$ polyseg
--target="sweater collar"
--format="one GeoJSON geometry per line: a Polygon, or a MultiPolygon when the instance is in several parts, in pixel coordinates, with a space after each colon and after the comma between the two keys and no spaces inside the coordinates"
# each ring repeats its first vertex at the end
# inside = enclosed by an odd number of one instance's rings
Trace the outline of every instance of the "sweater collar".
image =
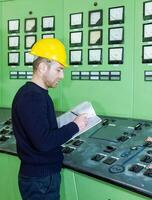
{"type": "Polygon", "coordinates": [[[32,85],[38,89],[39,89],[44,92],[48,93],[48,90],[41,87],[35,83],[31,81],[29,81],[25,84],[30,85],[32,85]]]}

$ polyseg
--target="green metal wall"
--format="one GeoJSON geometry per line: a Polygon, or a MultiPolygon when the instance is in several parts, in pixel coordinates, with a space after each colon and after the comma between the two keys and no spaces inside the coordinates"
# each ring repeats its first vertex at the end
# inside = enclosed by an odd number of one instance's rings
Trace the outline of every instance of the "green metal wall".
{"type": "Polygon", "coordinates": [[[65,111],[72,106],[77,104],[82,101],[87,100],[91,101],[93,105],[99,114],[119,116],[123,116],[127,117],[132,116],[133,98],[133,64],[134,48],[130,48],[134,41],[134,31],[130,32],[130,30],[134,29],[134,21],[129,19],[134,19],[134,1],[131,0],[127,1],[115,0],[103,1],[97,0],[98,5],[94,7],[94,1],[83,1],[79,0],[75,3],[71,4],[69,0],[65,0],[64,8],[65,12],[65,23],[64,36],[66,43],[67,48],[69,51],[68,40],[69,42],[69,37],[68,33],[70,32],[69,27],[69,14],[72,13],[82,12],[84,13],[83,44],[83,65],[76,68],[71,67],[70,71],[67,71],[66,76],[63,87],[63,107],[65,111]],[[124,4],[125,8],[125,22],[124,26],[125,32],[125,38],[124,45],[125,49],[124,64],[115,66],[108,65],[108,47],[110,47],[108,44],[108,8],[113,7],[119,6],[124,4]],[[103,53],[103,64],[96,67],[89,66],[87,62],[88,36],[88,11],[93,10],[97,10],[99,9],[103,9],[103,25],[99,28],[103,29],[103,43],[102,47],[103,53]],[[70,81],[70,75],[72,70],[76,71],[108,71],[106,70],[119,71],[120,69],[122,76],[121,81],[70,81]]]}
{"type": "MultiPolygon", "coordinates": [[[[2,15],[0,15],[0,20],[1,18],[0,23],[0,107],[2,104],[2,56],[3,58],[2,53],[2,15]]],[[[0,2],[0,13],[2,13],[2,6],[0,2]]]]}
{"type": "Polygon", "coordinates": [[[143,32],[143,24],[146,23],[143,19],[143,14],[142,16],[143,8],[143,0],[137,0],[139,1],[135,1],[135,22],[136,26],[135,31],[135,37],[134,35],[135,41],[135,50],[134,69],[134,106],[133,115],[135,118],[152,119],[151,109],[152,107],[152,82],[146,81],[144,81],[144,71],[146,70],[151,71],[152,69],[152,68],[151,64],[142,64],[142,45],[146,45],[152,43],[150,42],[142,42],[143,32]]]}
{"type": "MultiPolygon", "coordinates": [[[[42,34],[41,27],[41,17],[44,16],[50,16],[54,15],[55,17],[56,28],[55,33],[56,37],[62,40],[63,42],[63,23],[61,23],[61,22],[63,18],[63,1],[59,0],[54,1],[52,0],[43,0],[38,2],[37,4],[37,0],[25,0],[27,1],[21,0],[15,0],[13,1],[2,2],[2,34],[3,40],[1,41],[2,43],[2,47],[3,51],[2,58],[3,63],[2,70],[2,97],[1,95],[2,100],[0,106],[1,107],[11,107],[12,100],[18,88],[25,83],[26,80],[10,80],[9,77],[9,72],[12,71],[28,71],[33,70],[28,67],[24,65],[24,36],[26,35],[24,32],[24,19],[27,18],[31,18],[36,17],[38,26],[37,27],[37,39],[40,39],[42,34]],[[7,23],[9,19],[20,19],[20,31],[19,35],[20,37],[20,65],[14,68],[11,68],[8,64],[8,54],[8,40],[7,23]],[[32,14],[29,14],[30,11],[32,11],[32,14]]],[[[61,89],[59,85],[59,88],[55,90],[51,90],[50,92],[53,97],[57,107],[60,108],[60,100],[59,95],[60,97],[61,89]]]]}
{"type": "Polygon", "coordinates": [[[24,28],[24,19],[29,18],[36,17],[38,21],[37,39],[40,39],[42,34],[40,22],[42,16],[47,16],[54,15],[56,28],[55,33],[56,37],[65,42],[68,55],[70,50],[69,43],[69,32],[71,31],[69,25],[69,15],[72,13],[83,12],[83,28],[81,29],[83,32],[83,45],[81,49],[83,50],[83,64],[77,67],[72,66],[65,71],[65,80],[60,84],[59,88],[50,90],[50,94],[54,100],[57,111],[65,111],[71,107],[85,100],[91,101],[98,114],[149,119],[151,119],[151,96],[152,92],[151,86],[151,82],[144,81],[144,70],[151,70],[151,66],[142,63],[141,59],[142,53],[142,34],[143,14],[143,3],[146,0],[128,0],[124,1],[118,0],[103,0],[91,1],[87,0],[83,1],[79,0],[71,2],[71,0],[45,0],[37,2],[36,0],[16,0],[12,1],[1,1],[0,4],[1,13],[0,40],[1,55],[0,64],[0,107],[11,107],[11,103],[14,95],[19,87],[27,80],[9,80],[9,71],[27,71],[32,70],[25,66],[24,65],[24,28]],[[108,45],[108,28],[113,26],[108,26],[108,9],[116,6],[125,6],[125,23],[117,26],[124,26],[124,43],[117,46],[124,47],[124,63],[119,65],[108,65],[108,48],[115,46],[113,45],[108,45]],[[87,61],[88,57],[87,52],[89,47],[88,44],[88,30],[90,29],[88,26],[88,12],[92,10],[97,10],[102,8],[103,12],[103,25],[100,27],[103,31],[103,43],[101,46],[103,53],[103,63],[95,67],[88,65],[87,61]],[[21,48],[20,46],[21,59],[20,66],[12,69],[7,63],[7,59],[8,48],[7,39],[8,35],[7,30],[7,21],[10,19],[18,19],[19,17],[21,24],[20,30],[21,48]],[[71,71],[121,71],[121,81],[91,81],[71,80],[71,71]],[[30,10],[34,13],[32,15],[28,14],[30,10]],[[97,6],[93,5],[96,1],[97,6]]]}
{"type": "MultiPolygon", "coordinates": [[[[86,200],[84,199],[91,200],[106,200],[110,199],[113,200],[117,200],[121,198],[123,195],[123,200],[149,200],[151,199],[139,194],[138,194],[112,184],[104,182],[88,176],[75,172],[72,170],[67,169],[63,169],[61,175],[62,179],[61,188],[61,200],[86,200]]],[[[0,174],[1,178],[0,185],[1,190],[0,195],[0,199],[7,200],[21,200],[20,194],[19,193],[17,179],[19,167],[19,160],[16,156],[12,156],[7,154],[2,154],[1,152],[0,157],[0,174]]]]}

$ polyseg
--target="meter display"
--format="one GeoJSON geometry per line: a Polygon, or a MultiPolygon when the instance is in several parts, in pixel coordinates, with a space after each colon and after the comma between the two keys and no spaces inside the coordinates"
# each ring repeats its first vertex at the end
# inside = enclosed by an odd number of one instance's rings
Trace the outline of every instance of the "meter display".
{"type": "Polygon", "coordinates": [[[25,38],[25,49],[30,49],[36,41],[36,35],[26,35],[25,38]]]}
{"type": "Polygon", "coordinates": [[[37,30],[37,26],[36,22],[37,24],[37,19],[35,18],[28,18],[30,19],[25,19],[25,32],[36,32],[37,30]]]}
{"type": "Polygon", "coordinates": [[[79,32],[70,32],[70,47],[78,46],[82,46],[82,31],[77,31],[79,32]]]}
{"type": "Polygon", "coordinates": [[[145,3],[144,1],[143,8],[143,16],[144,20],[152,19],[152,1],[146,1],[145,3]]]}
{"type": "Polygon", "coordinates": [[[53,30],[54,32],[55,28],[55,16],[45,16],[47,17],[42,17],[42,31],[48,31],[53,30]]]}
{"type": "Polygon", "coordinates": [[[14,49],[19,49],[19,36],[9,36],[8,39],[8,48],[9,50],[14,49]]]}
{"type": "Polygon", "coordinates": [[[20,20],[18,19],[11,19],[13,20],[8,20],[8,33],[19,33],[20,24],[20,20]]]}
{"type": "Polygon", "coordinates": [[[144,24],[143,27],[143,42],[150,41],[152,41],[152,23],[147,23],[149,24],[144,24]]]}
{"type": "Polygon", "coordinates": [[[109,36],[108,34],[109,38],[109,44],[119,44],[123,43],[124,39],[124,31],[123,27],[119,27],[117,28],[109,28],[109,36]]]}
{"type": "Polygon", "coordinates": [[[109,24],[119,24],[124,23],[124,6],[121,6],[117,7],[109,8],[109,24]]]}
{"type": "Polygon", "coordinates": [[[123,48],[122,48],[116,47],[118,48],[109,48],[109,54],[108,63],[111,64],[123,64],[123,48]]]}
{"type": "Polygon", "coordinates": [[[102,62],[102,49],[88,49],[88,64],[101,64],[102,62]]]}
{"type": "Polygon", "coordinates": [[[89,30],[89,38],[88,45],[102,45],[102,30],[89,30]]]}
{"type": "Polygon", "coordinates": [[[145,45],[144,47],[143,45],[142,54],[142,63],[152,63],[152,45],[145,45]]]}
{"type": "Polygon", "coordinates": [[[70,29],[78,28],[82,28],[83,26],[83,13],[82,12],[80,13],[74,13],[70,14],[70,29]]]}
{"type": "Polygon", "coordinates": [[[19,65],[19,59],[20,55],[19,52],[8,52],[8,65],[11,66],[15,65],[19,65]]]}
{"type": "Polygon", "coordinates": [[[32,55],[28,52],[24,52],[24,65],[32,65],[32,64],[34,60],[34,55],[32,55]]]}
{"type": "Polygon", "coordinates": [[[102,10],[98,10],[94,11],[90,11],[89,14],[89,25],[88,23],[89,27],[97,26],[101,26],[102,25],[103,15],[102,10]]]}
{"type": "Polygon", "coordinates": [[[82,50],[70,50],[70,56],[69,54],[70,60],[70,64],[73,65],[78,65],[82,64],[82,50]]]}

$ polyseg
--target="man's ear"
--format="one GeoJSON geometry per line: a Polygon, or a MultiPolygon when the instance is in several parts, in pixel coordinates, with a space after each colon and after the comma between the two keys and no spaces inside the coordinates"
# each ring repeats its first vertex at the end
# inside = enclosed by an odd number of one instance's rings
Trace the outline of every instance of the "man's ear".
{"type": "Polygon", "coordinates": [[[47,71],[47,65],[45,63],[41,62],[39,65],[38,70],[39,68],[39,72],[43,74],[44,73],[47,71]]]}

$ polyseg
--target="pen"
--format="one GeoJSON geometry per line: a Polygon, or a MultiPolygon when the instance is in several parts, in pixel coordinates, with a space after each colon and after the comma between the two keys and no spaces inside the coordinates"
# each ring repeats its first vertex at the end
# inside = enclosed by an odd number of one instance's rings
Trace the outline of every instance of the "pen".
{"type": "Polygon", "coordinates": [[[71,113],[77,116],[78,116],[78,114],[72,111],[71,112],[71,113]]]}

